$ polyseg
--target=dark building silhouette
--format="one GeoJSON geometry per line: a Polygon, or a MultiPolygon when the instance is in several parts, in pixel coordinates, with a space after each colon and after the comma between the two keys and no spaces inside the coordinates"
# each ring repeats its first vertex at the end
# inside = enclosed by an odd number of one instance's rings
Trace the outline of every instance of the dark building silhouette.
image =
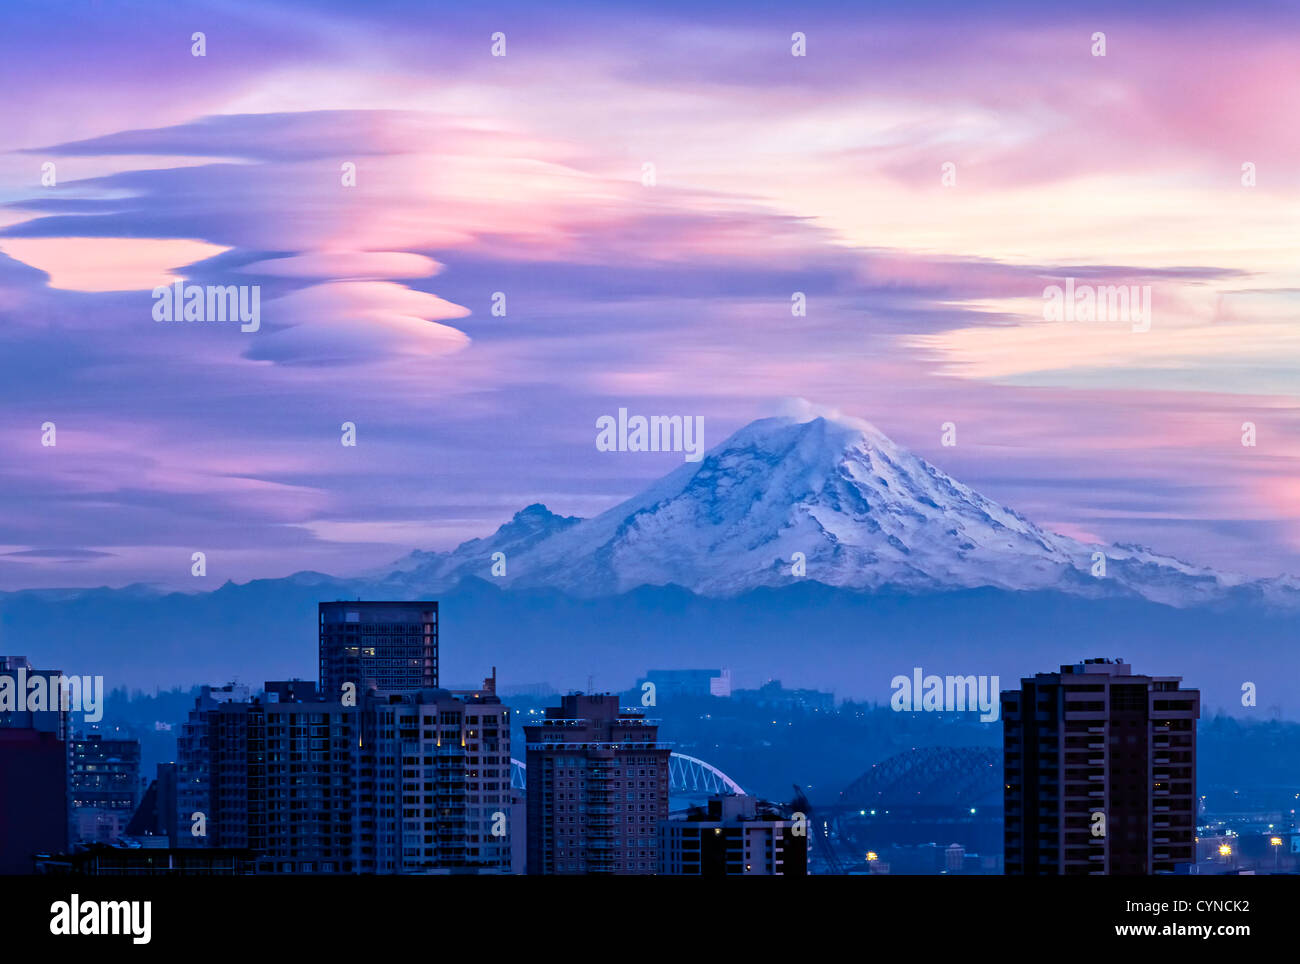
{"type": "Polygon", "coordinates": [[[835,706],[834,693],[809,689],[786,689],[779,680],[770,680],[756,689],[737,689],[732,692],[732,698],[741,703],[748,703],[760,708],[773,710],[784,713],[799,712],[834,712],[835,706]]]}
{"type": "Polygon", "coordinates": [[[67,773],[66,744],[52,732],[29,728],[0,728],[0,875],[31,874],[34,870],[33,858],[38,853],[59,853],[68,848],[67,773]]]}
{"type": "Polygon", "coordinates": [[[438,687],[438,603],[434,601],[397,602],[349,601],[319,603],[319,669],[320,693],[324,699],[339,700],[345,683],[353,684],[358,699],[368,689],[395,691],[438,687]]]}
{"type": "Polygon", "coordinates": [[[227,704],[248,703],[252,697],[249,686],[232,683],[221,687],[204,686],[177,739],[177,778],[176,801],[178,812],[176,818],[177,833],[172,840],[173,847],[208,846],[213,844],[206,836],[206,824],[213,812],[214,778],[222,768],[214,749],[214,736],[220,726],[230,727],[229,717],[244,711],[236,709],[227,713],[221,708],[227,704]]]}
{"type": "Polygon", "coordinates": [[[1021,690],[1003,692],[1005,873],[1034,875],[1095,874],[1137,875],[1175,872],[1176,866],[1195,862],[1196,776],[1196,721],[1199,715],[1199,690],[1179,689],[1180,677],[1136,676],[1124,662],[1096,658],[1021,680],[1021,690]]]}
{"type": "Polygon", "coordinates": [[[177,797],[178,779],[178,768],[176,763],[160,763],[157,767],[157,776],[150,784],[127,826],[125,834],[130,837],[150,837],[167,838],[171,847],[177,847],[179,809],[177,797]]]}
{"type": "Polygon", "coordinates": [[[652,874],[658,867],[658,824],[668,816],[669,762],[671,747],[658,741],[658,724],[638,713],[621,711],[614,694],[564,696],[560,707],[548,708],[544,721],[526,727],[528,874],[652,874]]]}
{"type": "Polygon", "coordinates": [[[67,850],[69,837],[67,714],[58,700],[52,709],[31,710],[20,695],[28,693],[31,679],[44,676],[47,691],[58,693],[54,682],[62,676],[59,670],[35,670],[26,658],[0,656],[0,682],[7,694],[0,708],[0,875],[33,874],[36,853],[55,853],[67,850]]]}
{"type": "Polygon", "coordinates": [[[775,875],[801,876],[807,874],[807,834],[796,832],[795,824],[775,807],[749,796],[734,795],[711,798],[705,807],[695,807],[683,814],[674,815],[660,824],[659,873],[680,876],[775,875]]]}

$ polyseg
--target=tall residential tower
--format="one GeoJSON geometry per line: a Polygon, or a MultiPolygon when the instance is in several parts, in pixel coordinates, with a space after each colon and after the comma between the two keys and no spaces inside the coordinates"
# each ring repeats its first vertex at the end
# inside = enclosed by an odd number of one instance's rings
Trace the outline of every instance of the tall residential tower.
{"type": "Polygon", "coordinates": [[[1021,690],[1002,692],[1005,771],[1005,873],[1032,875],[1095,874],[1138,875],[1174,872],[1176,865],[1195,863],[1196,777],[1196,727],[1200,703],[1199,690],[1180,689],[1181,678],[1135,675],[1129,665],[1117,660],[1093,659],[1021,680],[1021,690]]]}
{"type": "Polygon", "coordinates": [[[637,713],[620,711],[617,696],[576,694],[563,697],[561,707],[549,708],[542,723],[524,726],[527,749],[528,790],[527,794],[528,874],[651,874],[657,871],[659,822],[668,816],[669,762],[671,747],[658,741],[658,724],[637,713]]]}
{"type": "Polygon", "coordinates": [[[395,602],[365,601],[319,603],[319,674],[321,699],[340,700],[345,682],[353,684],[358,697],[369,689],[395,691],[438,688],[438,603],[434,601],[395,602]]]}

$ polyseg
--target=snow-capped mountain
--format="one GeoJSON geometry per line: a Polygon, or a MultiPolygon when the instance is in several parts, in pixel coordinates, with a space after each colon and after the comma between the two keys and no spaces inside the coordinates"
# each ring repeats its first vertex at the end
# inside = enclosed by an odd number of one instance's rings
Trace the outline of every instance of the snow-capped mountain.
{"type": "MultiPolygon", "coordinates": [[[[149,587],[0,593],[0,619],[8,651],[39,656],[44,664],[112,674],[115,685],[193,684],[195,680],[286,679],[303,674],[317,648],[315,609],[321,600],[437,598],[445,605],[443,668],[450,679],[473,679],[488,665],[509,666],[511,679],[576,683],[592,675],[625,683],[652,666],[735,666],[758,677],[887,700],[892,673],[922,664],[1000,675],[1005,679],[1107,651],[1153,671],[1175,670],[1198,682],[1209,705],[1234,705],[1241,680],[1280,678],[1294,666],[1300,586],[1292,577],[1250,582],[1198,569],[1135,547],[1098,547],[1049,533],[900,448],[866,424],[835,418],[758,421],[616,508],[588,520],[560,517],[540,505],[528,506],[495,533],[444,553],[416,552],[381,571],[343,579],[309,571],[194,593],[162,592],[149,587]],[[1105,577],[1092,576],[1093,554],[1106,556],[1105,577]],[[504,555],[505,575],[493,576],[493,554],[504,555]],[[792,573],[796,551],[804,556],[804,576],[792,573]]],[[[1277,703],[1298,706],[1284,685],[1277,703]]]]}
{"type": "Polygon", "coordinates": [[[777,417],[753,422],[708,452],[700,462],[685,464],[639,495],[589,520],[556,516],[540,504],[527,507],[489,538],[471,540],[449,553],[414,553],[391,568],[386,581],[397,590],[435,592],[471,576],[518,587],[552,587],[580,597],[607,595],[646,585],[676,584],[701,595],[730,596],[760,587],[787,586],[801,578],[867,592],[887,588],[917,592],[983,587],[1017,590],[1053,589],[1086,596],[1133,595],[1180,607],[1248,592],[1281,604],[1300,597],[1290,579],[1250,583],[1131,546],[1093,546],[1041,529],[1017,513],[977,493],[896,444],[869,424],[855,419],[777,417]],[[505,576],[492,574],[493,553],[505,553],[505,576]],[[1104,553],[1105,575],[1094,575],[1099,552],[1104,553]]]}
{"type": "Polygon", "coordinates": [[[506,554],[507,561],[524,558],[530,549],[549,537],[582,522],[581,518],[560,516],[549,511],[544,505],[534,504],[516,513],[510,522],[503,525],[490,537],[473,539],[463,543],[452,552],[441,553],[416,550],[391,565],[365,574],[371,578],[387,576],[386,582],[395,583],[409,581],[416,586],[447,586],[467,576],[488,577],[492,554],[499,552],[506,554]]]}

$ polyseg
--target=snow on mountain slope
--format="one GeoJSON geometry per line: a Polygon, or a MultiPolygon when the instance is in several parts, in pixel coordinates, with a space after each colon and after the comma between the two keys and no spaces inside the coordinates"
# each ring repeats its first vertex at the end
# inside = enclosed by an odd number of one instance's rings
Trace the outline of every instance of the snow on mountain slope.
{"type": "Polygon", "coordinates": [[[502,526],[490,537],[469,540],[447,554],[416,550],[391,565],[365,574],[370,577],[386,577],[391,584],[408,584],[414,587],[450,585],[467,576],[488,577],[493,553],[502,552],[510,559],[520,557],[543,540],[583,521],[576,517],[565,517],[551,513],[544,505],[534,504],[516,513],[512,520],[502,526]]]}
{"type": "MultiPolygon", "coordinates": [[[[929,591],[988,586],[1016,590],[1055,589],[1081,595],[1136,595],[1177,606],[1216,600],[1243,582],[1132,546],[1092,546],[1049,532],[955,480],[858,419],[778,417],[753,422],[710,451],[700,462],[685,464],[637,496],[589,520],[559,517],[539,505],[529,506],[491,537],[469,541],[450,553],[412,553],[390,577],[400,588],[440,589],[468,575],[489,579],[492,552],[505,552],[508,572],[501,582],[520,587],[547,586],[585,597],[617,593],[643,585],[676,584],[705,595],[734,595],[757,587],[790,585],[796,552],[803,554],[806,579],[851,589],[929,591]],[[1093,576],[1094,552],[1105,552],[1106,576],[1093,576]]],[[[1275,599],[1295,597],[1293,586],[1279,582],[1268,590],[1275,599]]]]}

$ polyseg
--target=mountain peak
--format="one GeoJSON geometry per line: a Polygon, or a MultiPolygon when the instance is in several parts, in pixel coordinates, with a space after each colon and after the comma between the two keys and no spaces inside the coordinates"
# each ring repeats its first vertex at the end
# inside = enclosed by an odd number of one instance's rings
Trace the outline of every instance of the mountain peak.
{"type": "Polygon", "coordinates": [[[499,535],[504,532],[535,531],[539,529],[563,528],[581,521],[581,517],[561,516],[553,512],[543,503],[533,503],[516,512],[510,522],[503,524],[497,531],[499,535]]]}
{"type": "Polygon", "coordinates": [[[679,585],[699,594],[729,596],[760,587],[782,587],[802,579],[866,592],[887,589],[921,592],[987,587],[1015,590],[1051,589],[1083,596],[1137,595],[1176,606],[1218,597],[1231,584],[1218,574],[1144,551],[1115,546],[1105,549],[1105,569],[1097,569],[1097,548],[1048,531],[954,479],[890,439],[870,422],[796,400],[778,414],[749,423],[707,452],[700,462],[685,464],[635,496],[590,519],[558,516],[541,504],[528,505],[490,537],[468,541],[451,553],[429,554],[415,570],[402,575],[407,588],[435,589],[470,575],[485,576],[493,553],[504,552],[508,561],[501,584],[558,588],[579,597],[619,593],[643,586],[679,585]]]}
{"type": "Polygon", "coordinates": [[[831,445],[859,442],[878,447],[892,448],[896,445],[887,435],[867,420],[846,414],[837,409],[816,405],[803,399],[792,399],[782,404],[777,414],[752,422],[733,435],[728,442],[742,438],[751,430],[757,438],[770,434],[780,434],[803,425],[803,433],[821,439],[831,445]]]}

